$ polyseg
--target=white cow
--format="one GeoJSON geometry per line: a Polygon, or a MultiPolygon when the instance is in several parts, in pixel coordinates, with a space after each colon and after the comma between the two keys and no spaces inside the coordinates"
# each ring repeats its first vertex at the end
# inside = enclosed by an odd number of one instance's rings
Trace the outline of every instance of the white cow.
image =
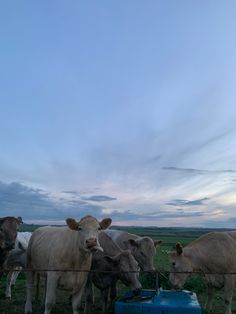
{"type": "Polygon", "coordinates": [[[92,252],[98,250],[102,250],[98,241],[99,230],[105,229],[110,225],[112,220],[109,218],[104,219],[100,222],[95,218],[91,216],[85,216],[78,222],[71,218],[66,219],[67,226],[63,227],[42,227],[34,231],[30,240],[27,252],[27,268],[33,269],[27,275],[27,298],[25,306],[25,313],[32,313],[32,291],[34,278],[34,274],[37,273],[46,278],[46,285],[45,308],[44,314],[50,314],[53,306],[56,302],[56,292],[57,288],[63,288],[70,291],[72,295],[72,302],[73,314],[79,314],[79,308],[86,283],[87,282],[88,272],[91,268],[92,256],[92,252]]]}
{"type": "Polygon", "coordinates": [[[6,268],[11,268],[12,270],[8,272],[7,280],[7,284],[5,294],[6,298],[11,298],[11,287],[15,285],[16,280],[21,270],[25,267],[26,257],[26,252],[30,238],[32,234],[31,232],[19,232],[18,231],[14,249],[10,251],[8,258],[6,262],[6,268]]]}
{"type": "Polygon", "coordinates": [[[206,307],[206,311],[212,311],[212,306],[214,291],[215,288],[224,288],[225,314],[231,314],[231,307],[234,288],[236,280],[236,231],[231,231],[229,232],[212,232],[204,235],[195,240],[183,248],[181,244],[177,242],[175,249],[170,254],[170,268],[171,272],[169,278],[171,284],[173,288],[178,289],[182,288],[186,280],[192,272],[196,271],[204,274],[207,284],[208,289],[206,307]]]}
{"type": "Polygon", "coordinates": [[[160,240],[154,240],[147,236],[143,237],[133,234],[131,234],[125,231],[115,230],[108,230],[104,232],[122,249],[129,249],[140,266],[141,270],[146,271],[155,271],[154,264],[154,257],[156,252],[156,248],[163,242],[160,240]]]}

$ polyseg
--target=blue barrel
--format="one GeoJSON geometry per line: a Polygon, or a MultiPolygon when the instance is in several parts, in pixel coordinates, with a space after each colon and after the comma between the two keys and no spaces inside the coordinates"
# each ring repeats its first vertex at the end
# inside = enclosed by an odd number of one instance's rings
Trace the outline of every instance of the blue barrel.
{"type": "Polygon", "coordinates": [[[162,290],[158,293],[154,290],[142,290],[140,296],[132,297],[132,293],[128,292],[117,301],[115,303],[115,314],[202,314],[201,307],[194,292],[184,290],[182,291],[178,291],[162,290]]]}

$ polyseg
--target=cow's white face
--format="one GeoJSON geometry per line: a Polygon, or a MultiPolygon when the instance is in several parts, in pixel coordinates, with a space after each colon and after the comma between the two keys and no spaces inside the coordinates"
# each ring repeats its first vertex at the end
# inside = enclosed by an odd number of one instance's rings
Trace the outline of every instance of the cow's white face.
{"type": "Polygon", "coordinates": [[[91,216],[84,216],[78,223],[75,219],[69,218],[67,218],[66,222],[69,228],[77,232],[79,236],[81,248],[88,252],[90,251],[99,250],[103,250],[100,245],[98,239],[98,237],[99,231],[103,230],[109,227],[112,221],[109,217],[104,219],[100,222],[95,218],[91,216]]]}
{"type": "Polygon", "coordinates": [[[147,237],[143,237],[135,240],[131,239],[130,239],[126,242],[129,242],[129,246],[132,252],[140,267],[143,271],[154,271],[155,269],[153,263],[154,258],[156,251],[156,247],[160,245],[163,241],[154,241],[151,239],[147,237]]]}
{"type": "Polygon", "coordinates": [[[172,287],[177,290],[182,289],[183,286],[193,269],[190,259],[184,255],[184,252],[182,247],[178,242],[176,245],[176,250],[171,252],[170,255],[170,271],[169,280],[171,284],[172,287]]]}

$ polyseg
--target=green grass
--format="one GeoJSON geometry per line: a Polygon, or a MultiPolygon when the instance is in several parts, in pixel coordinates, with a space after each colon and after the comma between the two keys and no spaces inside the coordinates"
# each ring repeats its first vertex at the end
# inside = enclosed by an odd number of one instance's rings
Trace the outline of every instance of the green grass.
{"type": "MultiPolygon", "coordinates": [[[[170,251],[176,242],[181,242],[184,246],[203,234],[213,230],[207,229],[175,228],[155,228],[127,227],[113,227],[116,229],[125,230],[129,232],[144,236],[149,236],[155,239],[161,239],[164,243],[158,248],[154,263],[160,273],[159,278],[159,282],[163,288],[169,288],[168,283],[168,276],[169,264],[167,251],[170,251]]],[[[12,290],[12,300],[6,300],[4,296],[5,284],[5,277],[0,282],[0,314],[23,314],[26,293],[25,284],[25,274],[21,273],[17,280],[16,285],[12,290]]],[[[204,305],[206,298],[206,286],[204,280],[199,276],[192,276],[186,283],[184,288],[195,292],[201,305],[204,305]]],[[[62,291],[58,291],[57,298],[57,303],[51,314],[63,314],[72,313],[71,306],[69,300],[69,292],[62,291]]],[[[218,290],[214,299],[213,309],[214,314],[224,314],[224,309],[223,290],[218,290]]],[[[155,289],[156,281],[154,276],[149,274],[141,274],[140,279],[144,288],[151,288],[155,289]]],[[[41,303],[43,287],[43,283],[41,283],[41,288],[40,301],[33,303],[33,313],[38,314],[43,312],[41,303]]],[[[101,314],[101,303],[98,291],[95,292],[95,300],[93,310],[97,314],[101,314]]],[[[33,225],[21,225],[21,231],[32,231],[37,227],[33,225]]],[[[118,289],[119,296],[120,295],[128,289],[119,282],[118,289]]],[[[232,313],[236,314],[236,292],[233,301],[232,313]]]]}

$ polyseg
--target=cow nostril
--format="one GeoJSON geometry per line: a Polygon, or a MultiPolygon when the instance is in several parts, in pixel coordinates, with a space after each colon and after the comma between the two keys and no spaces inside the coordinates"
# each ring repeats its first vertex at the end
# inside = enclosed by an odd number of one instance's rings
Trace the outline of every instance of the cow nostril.
{"type": "Polygon", "coordinates": [[[137,296],[141,294],[141,288],[138,288],[132,291],[134,296],[137,296]]]}
{"type": "Polygon", "coordinates": [[[93,244],[97,244],[97,239],[95,238],[91,238],[87,240],[86,239],[86,244],[90,245],[93,244]]]}
{"type": "Polygon", "coordinates": [[[11,242],[5,241],[5,247],[8,249],[13,249],[15,247],[15,243],[13,242],[11,242]]]}

